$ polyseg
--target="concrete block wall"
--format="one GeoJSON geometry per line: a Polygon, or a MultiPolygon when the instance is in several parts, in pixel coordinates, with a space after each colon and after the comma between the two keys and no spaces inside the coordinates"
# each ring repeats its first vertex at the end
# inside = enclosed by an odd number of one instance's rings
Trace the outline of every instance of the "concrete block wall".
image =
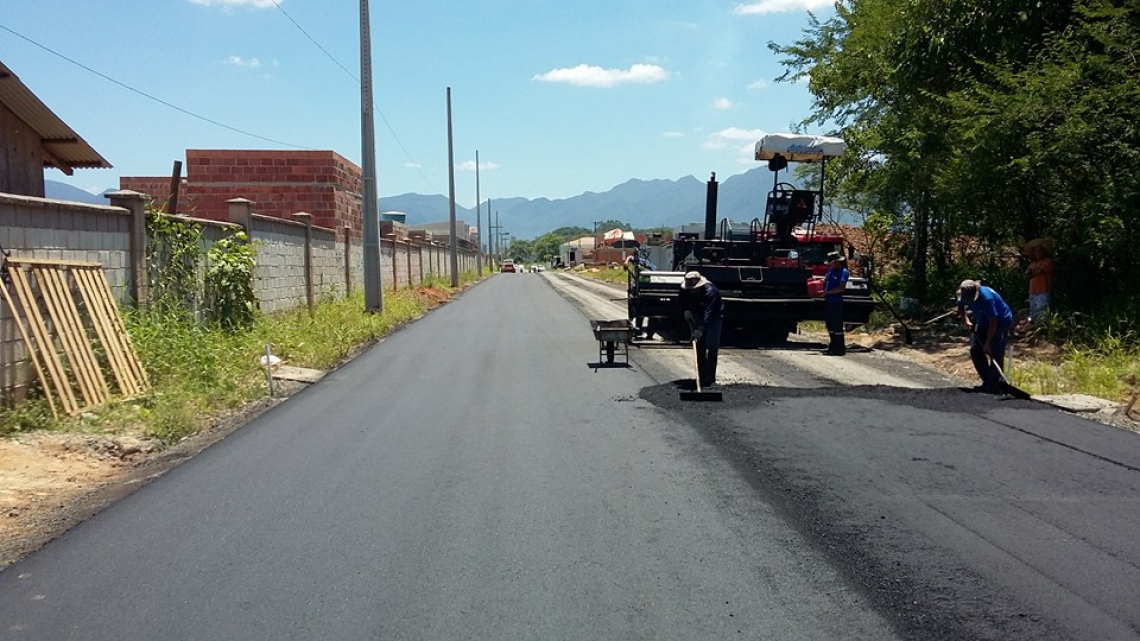
{"type": "MultiPolygon", "coordinates": [[[[122,303],[128,300],[130,212],[123,208],[75,203],[0,193],[0,246],[14,257],[101,263],[115,299],[122,303]]],[[[35,374],[31,367],[12,310],[0,297],[0,387],[5,397],[24,398],[35,374]]],[[[20,318],[27,329],[26,319],[20,318]]]]}
{"type": "Polygon", "coordinates": [[[349,270],[351,277],[351,290],[357,292],[362,291],[364,283],[364,274],[363,263],[364,257],[363,244],[358,240],[349,239],[349,270]]]}
{"type": "Polygon", "coordinates": [[[263,312],[270,313],[289,309],[305,302],[306,296],[304,273],[304,224],[258,216],[254,219],[252,235],[257,252],[257,264],[254,285],[259,307],[263,312]]]}
{"type": "MultiPolygon", "coordinates": [[[[0,245],[14,256],[100,263],[120,306],[131,302],[131,229],[134,219],[130,209],[59,201],[0,193],[0,245]]],[[[255,290],[261,310],[268,313],[286,310],[307,303],[304,271],[305,225],[292,220],[256,215],[248,217],[257,252],[255,290]]],[[[338,230],[313,226],[311,247],[314,299],[343,295],[347,289],[345,259],[347,250],[352,291],[363,289],[364,250],[362,241],[348,233],[347,248],[343,226],[338,230]]],[[[411,243],[380,239],[381,277],[385,290],[419,285],[429,273],[450,278],[448,246],[411,243]]],[[[34,375],[10,309],[0,300],[0,390],[5,398],[23,398],[34,375]]],[[[191,219],[201,225],[203,250],[207,250],[218,240],[228,236],[242,226],[213,220],[191,219]]],[[[473,269],[475,254],[469,250],[460,254],[460,270],[473,269]]],[[[137,193],[133,202],[142,203],[137,193]]]]}
{"type": "Polygon", "coordinates": [[[393,270],[397,260],[397,242],[390,239],[381,238],[379,242],[379,248],[380,256],[379,267],[381,275],[381,282],[384,289],[389,290],[398,288],[393,274],[393,270]]]}
{"type": "Polygon", "coordinates": [[[335,231],[327,229],[322,229],[314,227],[312,231],[312,275],[315,301],[330,297],[344,297],[346,290],[343,243],[338,243],[335,231]]]}
{"type": "Polygon", "coordinates": [[[12,195],[0,193],[0,245],[17,257],[75,261],[98,262],[102,264],[108,281],[117,300],[125,301],[127,293],[129,254],[130,211],[117,207],[94,205],[12,195]]]}
{"type": "Polygon", "coordinates": [[[423,259],[425,253],[425,249],[422,245],[414,244],[410,244],[409,268],[410,274],[416,284],[422,284],[429,273],[424,269],[425,265],[423,259]]]}

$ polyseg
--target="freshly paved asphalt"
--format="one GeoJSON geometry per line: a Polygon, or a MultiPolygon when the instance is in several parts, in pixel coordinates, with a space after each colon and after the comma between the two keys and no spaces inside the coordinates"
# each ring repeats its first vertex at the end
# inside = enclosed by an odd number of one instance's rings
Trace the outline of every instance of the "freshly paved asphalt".
{"type": "Polygon", "coordinates": [[[722,404],[680,402],[675,381],[654,381],[637,352],[631,368],[593,368],[599,352],[585,316],[536,274],[494,276],[219,443],[0,573],[0,639],[938,639],[1135,638],[1140,635],[1140,549],[1137,486],[1140,482],[1140,437],[1027,402],[999,400],[946,388],[728,386],[722,404]]]}

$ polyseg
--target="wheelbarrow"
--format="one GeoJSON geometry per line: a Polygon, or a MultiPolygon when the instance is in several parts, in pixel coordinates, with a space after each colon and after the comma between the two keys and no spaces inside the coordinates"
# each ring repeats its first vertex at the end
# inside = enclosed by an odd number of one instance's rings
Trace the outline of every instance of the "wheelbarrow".
{"type": "Polygon", "coordinates": [[[627,365],[629,361],[629,355],[628,346],[633,334],[633,327],[628,319],[621,319],[617,320],[590,320],[591,326],[595,337],[599,344],[599,362],[601,362],[604,354],[606,364],[611,364],[615,362],[615,356],[623,356],[627,365]]]}

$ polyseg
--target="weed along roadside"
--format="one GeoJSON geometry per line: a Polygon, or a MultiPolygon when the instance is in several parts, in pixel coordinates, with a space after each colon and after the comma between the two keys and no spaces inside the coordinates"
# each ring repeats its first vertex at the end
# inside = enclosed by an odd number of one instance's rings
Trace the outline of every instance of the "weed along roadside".
{"type": "Polygon", "coordinates": [[[366,312],[362,293],[316,301],[311,312],[303,307],[272,315],[252,314],[248,322],[235,326],[201,322],[171,306],[154,305],[145,311],[130,310],[123,319],[153,386],[143,397],[114,401],[76,416],[53,419],[45,400],[35,398],[0,413],[0,518],[0,568],[7,566],[129,492],[228,435],[306,384],[274,378],[274,396],[269,397],[263,359],[267,343],[283,365],[321,370],[335,369],[395,330],[447,302],[478,280],[474,272],[462,273],[458,289],[436,278],[412,289],[386,290],[383,313],[366,312]]]}

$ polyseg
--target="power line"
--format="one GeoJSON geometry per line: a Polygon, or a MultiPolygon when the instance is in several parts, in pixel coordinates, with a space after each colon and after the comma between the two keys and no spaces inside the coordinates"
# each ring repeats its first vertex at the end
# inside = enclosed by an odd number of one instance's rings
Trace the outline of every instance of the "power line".
{"type": "MultiPolygon", "coordinates": [[[[204,122],[253,138],[297,149],[308,150],[313,148],[258,135],[198,114],[146,93],[98,71],[21,34],[0,23],[1,29],[59,58],[123,88],[169,108],[204,122]]],[[[409,161],[430,189],[434,191],[438,191],[422,170],[384,115],[382,111],[375,110],[409,161]]],[[[359,80],[324,49],[274,0],[275,6],[319,49],[359,84],[359,80]]]]}
{"type": "Polygon", "coordinates": [[[356,82],[359,84],[360,80],[325,49],[295,20],[292,17],[276,0],[272,0],[275,7],[303,34],[328,58],[356,82]]]}
{"type": "Polygon", "coordinates": [[[270,138],[249,132],[200,115],[139,90],[55,51],[1,24],[0,28],[51,54],[119,86],[153,101],[192,117],[216,126],[257,139],[297,149],[311,149],[311,148],[270,138]]]}
{"type": "MultiPolygon", "coordinates": [[[[315,46],[327,57],[358,84],[362,81],[350,71],[333,56],[306,31],[280,4],[277,0],[271,0],[275,7],[315,46]]],[[[375,113],[378,114],[408,160],[431,190],[438,191],[420,168],[420,164],[412,156],[380,109],[375,109],[375,113]]]]}

